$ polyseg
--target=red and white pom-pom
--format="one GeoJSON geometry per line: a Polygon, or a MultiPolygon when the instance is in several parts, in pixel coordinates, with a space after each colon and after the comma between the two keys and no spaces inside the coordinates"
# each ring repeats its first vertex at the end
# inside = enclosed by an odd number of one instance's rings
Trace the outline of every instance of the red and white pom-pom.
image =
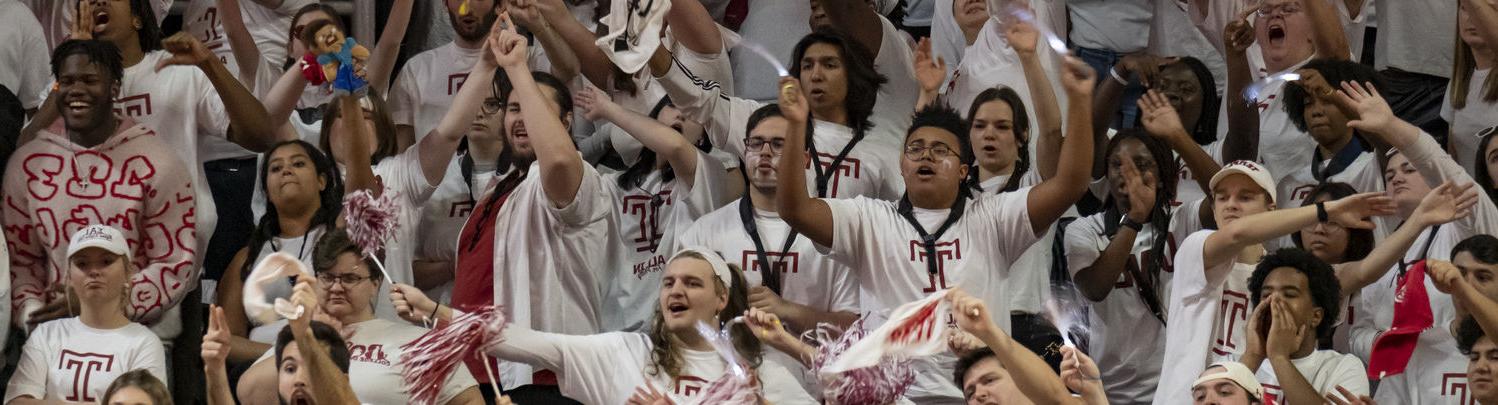
{"type": "Polygon", "coordinates": [[[462,364],[464,359],[476,353],[483,353],[503,341],[502,331],[506,323],[505,315],[497,307],[488,307],[461,315],[403,346],[404,354],[402,365],[402,386],[409,393],[411,403],[420,405],[435,404],[446,380],[462,364]]]}
{"type": "Polygon", "coordinates": [[[822,323],[814,333],[815,339],[819,345],[812,369],[821,379],[825,398],[832,404],[886,404],[894,402],[903,395],[908,387],[914,383],[915,375],[910,366],[908,359],[882,358],[876,366],[855,369],[840,373],[823,375],[821,372],[824,366],[832,363],[850,347],[864,337],[867,332],[864,328],[864,319],[860,318],[837,338],[831,337],[837,334],[836,328],[822,323]]]}
{"type": "Polygon", "coordinates": [[[722,376],[710,383],[692,403],[698,405],[714,405],[718,404],[735,405],[755,405],[759,403],[756,387],[726,371],[722,376]]]}
{"type": "Polygon", "coordinates": [[[346,195],[344,199],[343,215],[346,222],[346,230],[350,238],[367,257],[377,257],[378,251],[382,249],[386,240],[390,238],[399,224],[397,213],[399,206],[395,193],[387,191],[380,197],[376,198],[367,190],[359,190],[346,195]]]}

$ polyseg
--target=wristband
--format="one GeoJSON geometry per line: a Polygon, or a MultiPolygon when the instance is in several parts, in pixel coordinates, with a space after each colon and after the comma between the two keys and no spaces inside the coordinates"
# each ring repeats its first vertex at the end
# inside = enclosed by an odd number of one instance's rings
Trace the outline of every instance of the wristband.
{"type": "Polygon", "coordinates": [[[1113,80],[1117,81],[1121,85],[1127,86],[1131,83],[1120,75],[1117,71],[1115,66],[1115,68],[1109,68],[1109,73],[1113,80]]]}
{"type": "Polygon", "coordinates": [[[1119,225],[1133,230],[1137,233],[1142,231],[1143,225],[1139,223],[1134,221],[1126,216],[1125,215],[1119,225]]]}
{"type": "Polygon", "coordinates": [[[1319,202],[1315,204],[1317,217],[1319,223],[1325,223],[1329,222],[1329,214],[1326,209],[1324,202],[1319,202]]]}

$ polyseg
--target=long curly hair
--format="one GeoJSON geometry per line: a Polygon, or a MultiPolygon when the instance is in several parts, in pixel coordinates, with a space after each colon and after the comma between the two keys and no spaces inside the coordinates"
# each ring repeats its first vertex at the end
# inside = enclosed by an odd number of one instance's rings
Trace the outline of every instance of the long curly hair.
{"type": "MultiPolygon", "coordinates": [[[[650,375],[658,376],[664,373],[674,381],[680,377],[683,365],[681,347],[683,343],[671,332],[666,329],[664,317],[657,305],[649,336],[652,346],[651,357],[652,361],[647,370],[650,375]]],[[[741,270],[737,265],[728,264],[733,282],[733,287],[726,286],[716,277],[711,277],[715,292],[719,294],[726,294],[728,298],[727,305],[718,313],[716,322],[720,328],[729,320],[744,313],[749,308],[746,283],[741,270]]],[[[763,349],[762,344],[744,323],[733,326],[730,334],[738,354],[752,369],[757,369],[762,361],[763,349]]],[[[678,257],[706,260],[702,255],[695,252],[685,252],[678,257]]]]}
{"type": "MultiPolygon", "coordinates": [[[[279,143],[266,152],[267,159],[262,162],[260,169],[260,190],[263,195],[268,195],[267,181],[270,161],[268,157],[281,148],[290,147],[300,147],[313,163],[315,170],[326,184],[318,195],[318,207],[313,213],[308,232],[320,227],[326,230],[336,228],[339,215],[341,211],[344,190],[342,177],[333,161],[310,143],[300,140],[291,140],[279,143]]],[[[254,230],[247,245],[248,255],[257,255],[267,242],[281,234],[278,212],[274,203],[268,201],[265,210],[254,230]]],[[[241,278],[248,277],[255,263],[252,257],[246,259],[241,268],[241,278]]]]}
{"type": "MultiPolygon", "coordinates": [[[[1172,252],[1167,248],[1172,239],[1169,233],[1171,218],[1171,205],[1176,196],[1179,167],[1170,150],[1164,143],[1135,129],[1126,129],[1118,132],[1110,141],[1104,156],[1111,158],[1124,141],[1133,140],[1140,142],[1155,162],[1156,187],[1155,204],[1151,209],[1149,225],[1154,231],[1153,238],[1150,242],[1150,251],[1154,253],[1148,257],[1135,281],[1141,288],[1141,298],[1151,311],[1158,314],[1163,313],[1161,291],[1161,271],[1171,271],[1172,252]]],[[[1110,194],[1104,205],[1105,231],[1108,235],[1113,235],[1117,232],[1123,213],[1120,201],[1115,201],[1110,194]]]]}

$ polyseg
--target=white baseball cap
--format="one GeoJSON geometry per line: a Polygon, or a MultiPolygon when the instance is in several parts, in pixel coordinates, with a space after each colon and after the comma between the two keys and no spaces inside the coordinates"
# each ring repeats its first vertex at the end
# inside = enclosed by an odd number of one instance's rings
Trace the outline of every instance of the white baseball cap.
{"type": "Polygon", "coordinates": [[[1207,369],[1222,367],[1224,371],[1203,375],[1194,381],[1191,386],[1193,390],[1205,383],[1215,380],[1222,379],[1226,379],[1231,381],[1243,388],[1253,398],[1258,399],[1263,398],[1263,387],[1257,380],[1254,373],[1241,363],[1229,361],[1211,364],[1207,369]]]}
{"type": "MultiPolygon", "coordinates": [[[[1246,175],[1265,191],[1270,198],[1270,203],[1277,203],[1276,188],[1275,182],[1270,172],[1260,164],[1256,162],[1247,160],[1237,160],[1225,165],[1210,179],[1209,186],[1210,189],[1215,189],[1219,182],[1228,176],[1234,174],[1239,174],[1246,175]]],[[[1211,190],[1207,190],[1209,197],[1211,194],[1211,190]]]]}
{"type": "Polygon", "coordinates": [[[126,239],[119,230],[110,226],[95,224],[79,230],[72,237],[67,252],[67,256],[71,257],[78,252],[88,248],[101,248],[112,253],[126,257],[127,261],[132,260],[126,239]]]}

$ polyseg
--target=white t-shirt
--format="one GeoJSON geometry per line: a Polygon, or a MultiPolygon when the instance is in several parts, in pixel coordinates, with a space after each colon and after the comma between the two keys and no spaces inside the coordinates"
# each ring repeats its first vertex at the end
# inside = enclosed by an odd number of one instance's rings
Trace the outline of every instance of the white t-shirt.
{"type": "Polygon", "coordinates": [[[167,381],[166,360],[162,344],[153,331],[135,322],[113,330],[100,330],[85,325],[76,317],[48,321],[37,327],[26,340],[18,365],[7,386],[4,403],[24,395],[39,399],[82,402],[95,402],[101,400],[106,389],[119,375],[137,369],[145,369],[163,381],[167,381]]]}
{"type": "MultiPolygon", "coordinates": [[[[1148,308],[1133,278],[1128,271],[1123,271],[1107,297],[1089,305],[1088,320],[1090,327],[1090,354],[1097,362],[1107,392],[1112,403],[1140,403],[1149,402],[1157,385],[1165,346],[1165,326],[1148,308]]],[[[1157,294],[1163,311],[1169,303],[1170,285],[1174,271],[1172,265],[1180,240],[1201,228],[1198,212],[1203,200],[1197,200],[1173,210],[1164,252],[1152,252],[1153,244],[1158,231],[1149,223],[1136,235],[1129,258],[1141,272],[1149,268],[1155,255],[1164,255],[1166,266],[1159,272],[1157,294]]],[[[1065,233],[1068,270],[1073,277],[1082,269],[1092,266],[1113,240],[1107,233],[1106,214],[1100,213],[1072,221],[1065,233]]]]}
{"type": "Polygon", "coordinates": [[[1160,382],[1153,403],[1158,405],[1190,403],[1191,384],[1208,365],[1216,361],[1237,360],[1246,348],[1245,332],[1248,314],[1252,310],[1247,285],[1255,265],[1229,261],[1210,268],[1204,267],[1204,243],[1215,230],[1202,230],[1188,236],[1181,245],[1175,256],[1176,272],[1173,279],[1168,307],[1168,324],[1166,328],[1166,347],[1171,349],[1164,354],[1164,360],[1173,366],[1161,369],[1160,382]]]}
{"type": "Polygon", "coordinates": [[[1143,50],[1149,43],[1149,27],[1154,14],[1154,0],[1107,1],[1101,0],[1073,0],[1068,2],[1071,28],[1069,39],[1079,47],[1123,53],[1129,53],[1143,50]]]}
{"type": "MultiPolygon", "coordinates": [[[[415,284],[412,262],[420,243],[416,237],[422,209],[437,187],[429,183],[422,169],[420,154],[423,146],[420,141],[399,154],[384,159],[373,166],[373,173],[382,180],[384,187],[383,193],[396,193],[398,203],[397,224],[394,233],[385,243],[381,263],[393,283],[415,284]]],[[[392,303],[387,299],[376,299],[376,316],[391,320],[399,320],[392,303]]],[[[388,297],[390,283],[381,283],[379,297],[388,297]]]]}
{"type": "Polygon", "coordinates": [[[44,32],[32,12],[22,4],[14,0],[0,0],[0,27],[8,27],[0,32],[0,66],[7,66],[0,70],[0,83],[20,99],[23,108],[27,109],[38,108],[45,98],[45,86],[51,81],[50,72],[51,48],[46,47],[44,32]]]}
{"type": "Polygon", "coordinates": [[[451,105],[460,88],[464,84],[481,53],[481,49],[465,49],[452,42],[416,55],[406,62],[390,92],[389,101],[392,119],[396,125],[408,125],[414,128],[414,138],[419,141],[436,127],[451,105]]]}
{"type": "Polygon", "coordinates": [[[1211,71],[1217,94],[1221,94],[1226,87],[1227,69],[1223,55],[1207,36],[1203,35],[1193,24],[1186,3],[1175,0],[1152,0],[1154,4],[1154,17],[1151,22],[1148,51],[1155,55],[1166,56],[1190,56],[1198,59],[1211,71]]]}
{"type": "Polygon", "coordinates": [[[1467,90],[1466,108],[1458,110],[1452,108],[1449,93],[1456,90],[1448,88],[1448,96],[1444,98],[1441,112],[1441,116],[1450,123],[1449,145],[1457,162],[1471,174],[1475,174],[1478,169],[1486,169],[1485,159],[1477,159],[1482,138],[1481,133],[1486,130],[1490,133],[1498,132],[1491,128],[1498,127],[1498,102],[1483,102],[1484,85],[1493,69],[1483,69],[1473,71],[1467,90]]]}
{"type": "MultiPolygon", "coordinates": [[[[1351,185],[1358,193],[1384,191],[1383,177],[1374,152],[1365,151],[1357,155],[1343,170],[1326,177],[1324,182],[1336,182],[1351,185]]],[[[1276,184],[1278,188],[1276,196],[1277,206],[1281,208],[1298,208],[1310,192],[1323,182],[1316,179],[1312,166],[1308,165],[1281,178],[1276,184]]],[[[1329,165],[1333,159],[1322,159],[1321,166],[1329,165]]]]}
{"type": "MultiPolygon", "coordinates": [[[[1330,350],[1317,350],[1305,357],[1291,360],[1298,372],[1323,396],[1332,395],[1343,398],[1337,388],[1341,387],[1356,395],[1368,395],[1370,391],[1365,368],[1361,360],[1351,354],[1340,353],[1330,350]]],[[[1283,390],[1271,363],[1266,359],[1257,371],[1257,379],[1264,386],[1264,405],[1286,405],[1283,390]]]]}
{"type": "MultiPolygon", "coordinates": [[[[559,207],[547,197],[542,186],[543,176],[538,163],[532,163],[526,178],[518,184],[495,214],[494,257],[494,305],[507,309],[512,326],[571,335],[593,334],[601,331],[605,288],[615,280],[607,256],[608,242],[617,226],[616,217],[609,214],[614,206],[598,172],[590,165],[583,165],[582,180],[573,201],[559,207]]],[[[513,362],[500,362],[501,381],[506,388],[529,384],[533,371],[529,365],[513,362]]]]}
{"type": "MultiPolygon", "coordinates": [[[[1036,137],[1041,136],[1038,119],[1034,115],[1037,108],[1025,77],[1022,63],[1019,56],[1002,35],[988,33],[1002,30],[997,20],[989,19],[982,28],[984,32],[970,45],[965,48],[960,62],[946,61],[955,69],[941,90],[945,101],[964,116],[970,109],[972,101],[982,92],[990,88],[1009,87],[1026,103],[1026,111],[1030,116],[1031,150],[1037,147],[1036,137]]],[[[1066,108],[1068,98],[1059,81],[1058,57],[1049,46],[1039,46],[1037,50],[1042,68],[1049,79],[1059,107],[1066,108]]]]}
{"type": "MultiPolygon", "coordinates": [[[[30,7],[44,30],[47,49],[54,49],[68,38],[73,22],[73,16],[77,8],[77,0],[20,0],[30,7]]],[[[148,0],[158,24],[164,20],[175,0],[148,0]]]]}
{"type": "MultiPolygon", "coordinates": [[[[254,270],[271,271],[275,268],[257,268],[254,264],[273,253],[280,252],[297,257],[307,269],[314,269],[315,248],[325,231],[324,227],[315,227],[302,236],[289,238],[275,237],[265,243],[256,256],[247,258],[251,264],[251,272],[247,277],[245,283],[250,283],[265,276],[265,274],[254,270]]],[[[288,322],[284,319],[275,316],[276,321],[263,324],[259,323],[260,314],[246,313],[253,326],[249,335],[250,340],[261,343],[274,344],[279,333],[288,322]]],[[[273,300],[277,298],[291,299],[293,284],[288,280],[284,282],[273,282],[262,286],[266,300],[273,300]]],[[[247,310],[255,305],[270,304],[273,302],[258,303],[253,302],[251,297],[242,296],[243,307],[247,310]]]]}
{"type": "Polygon", "coordinates": [[[1380,70],[1393,68],[1445,78],[1449,76],[1454,62],[1454,50],[1452,45],[1455,41],[1457,6],[1455,2],[1440,0],[1374,0],[1377,11],[1378,34],[1375,42],[1376,68],[1380,70]]]}
{"type": "MultiPolygon", "coordinates": [[[[1015,271],[1010,274],[1007,284],[1014,287],[1010,290],[1011,310],[1031,314],[1043,313],[1045,303],[1050,297],[1050,278],[1053,259],[1052,250],[1052,243],[1055,239],[1056,227],[1053,223],[1047,232],[1021,254],[1012,267],[1015,271]]],[[[998,195],[1011,176],[1001,175],[982,182],[983,195],[998,195]]],[[[1019,188],[1031,187],[1042,182],[1037,168],[1032,167],[1023,174],[1018,184],[1019,188]]],[[[1073,206],[1065,216],[1076,217],[1076,212],[1073,206]]]]}
{"type": "MultiPolygon", "coordinates": [[[[1259,109],[1259,130],[1260,136],[1258,156],[1276,179],[1310,166],[1312,153],[1317,145],[1308,133],[1297,128],[1290,119],[1289,113],[1285,109],[1284,90],[1287,82],[1277,81],[1267,85],[1261,90],[1257,104],[1259,109]]],[[[1307,59],[1287,69],[1286,72],[1293,72],[1311,60],[1307,59]]],[[[1226,125],[1226,102],[1224,102],[1220,121],[1221,125],[1226,125]]],[[[1269,76],[1260,72],[1256,79],[1269,76]]]]}
{"type": "MultiPolygon", "coordinates": [[[[387,404],[408,403],[410,398],[403,388],[402,370],[405,352],[403,346],[425,334],[429,330],[410,325],[377,318],[347,325],[355,331],[347,342],[350,357],[348,373],[348,380],[354,392],[361,402],[373,404],[387,404]]],[[[451,374],[444,382],[436,403],[445,404],[465,390],[478,386],[471,374],[460,370],[451,374]]]]}
{"type": "MultiPolygon", "coordinates": [[[[994,322],[1008,332],[1010,325],[1010,300],[1008,294],[1010,267],[1039,237],[1031,225],[1027,203],[1030,187],[1013,192],[975,197],[966,201],[963,216],[936,240],[937,275],[928,271],[927,255],[918,232],[897,210],[897,203],[862,197],[850,199],[824,199],[831,211],[834,229],[833,246],[817,246],[836,260],[855,270],[861,287],[874,302],[863,302],[866,307],[891,308],[924,298],[933,292],[959,286],[974,296],[983,299],[995,316],[994,322]]],[[[922,398],[949,400],[962,397],[961,391],[950,379],[956,359],[948,353],[913,366],[919,370],[916,383],[906,396],[917,402],[922,398]]],[[[948,217],[949,209],[933,210],[913,208],[912,214],[928,232],[935,232],[948,217]]]]}
{"type": "Polygon", "coordinates": [[[892,140],[903,144],[904,138],[903,130],[909,127],[913,117],[915,105],[920,92],[920,85],[916,79],[913,65],[914,55],[908,36],[897,28],[883,16],[878,16],[882,31],[880,48],[873,62],[875,70],[886,78],[887,82],[880,86],[873,110],[873,116],[882,118],[876,125],[890,125],[897,131],[880,131],[881,135],[898,135],[892,140]]]}
{"type": "MultiPolygon", "coordinates": [[[[526,363],[556,371],[561,394],[587,404],[622,404],[632,395],[637,387],[643,387],[647,382],[666,394],[672,402],[680,404],[692,403],[710,383],[725,375],[727,365],[716,352],[681,349],[680,375],[673,381],[664,371],[652,376],[652,345],[647,335],[640,333],[618,332],[579,336],[538,332],[521,328],[511,327],[505,330],[505,340],[491,354],[499,358],[526,363]]],[[[805,392],[787,370],[775,362],[763,362],[756,371],[766,400],[775,404],[815,404],[819,403],[805,392]]]]}
{"type": "MultiPolygon", "coordinates": [[[[294,14],[305,5],[315,3],[315,0],[282,0],[280,7],[268,8],[255,1],[240,2],[240,11],[243,21],[263,59],[275,66],[281,66],[287,58],[288,37],[294,14]]],[[[222,26],[223,19],[216,0],[190,0],[182,15],[183,29],[196,37],[223,62],[229,71],[238,76],[238,67],[227,34],[222,26]]],[[[256,83],[246,83],[246,87],[257,88],[256,83]]]]}
{"type": "MultiPolygon", "coordinates": [[[[461,168],[462,154],[458,154],[451,159],[443,179],[421,209],[421,218],[416,228],[417,245],[413,255],[413,261],[444,261],[455,264],[457,244],[460,232],[476,205],[475,199],[481,196],[486,187],[495,176],[495,170],[473,170],[471,182],[464,179],[461,168]]],[[[448,282],[432,289],[438,294],[428,294],[441,302],[445,302],[450,293],[452,283],[448,282]]]]}
{"type": "Polygon", "coordinates": [[[656,311],[662,276],[668,259],[681,247],[676,238],[697,219],[729,202],[728,174],[718,161],[698,151],[695,177],[688,186],[687,179],[677,177],[667,182],[660,171],[653,171],[642,177],[640,186],[625,189],[619,185],[620,172],[603,175],[602,182],[614,207],[618,233],[611,237],[612,250],[620,255],[611,261],[616,281],[609,286],[604,315],[604,330],[638,331],[647,329],[656,311]]]}
{"type": "MultiPolygon", "coordinates": [[[[827,198],[848,198],[863,196],[892,200],[904,194],[904,184],[899,172],[899,163],[903,142],[890,142],[891,138],[903,140],[904,127],[896,128],[875,116],[876,127],[869,130],[861,141],[851,149],[844,160],[832,171],[832,161],[854,137],[852,128],[820,120],[815,120],[811,142],[817,147],[816,162],[831,174],[827,183],[827,198]],[[879,132],[895,132],[901,135],[883,134],[879,132]]],[[[765,104],[749,100],[721,95],[714,83],[698,80],[680,64],[674,64],[666,75],[657,79],[687,118],[703,124],[711,143],[735,156],[743,156],[748,120],[751,114],[765,104]]],[[[810,194],[816,196],[816,171],[809,160],[807,170],[807,186],[810,194]]]]}

